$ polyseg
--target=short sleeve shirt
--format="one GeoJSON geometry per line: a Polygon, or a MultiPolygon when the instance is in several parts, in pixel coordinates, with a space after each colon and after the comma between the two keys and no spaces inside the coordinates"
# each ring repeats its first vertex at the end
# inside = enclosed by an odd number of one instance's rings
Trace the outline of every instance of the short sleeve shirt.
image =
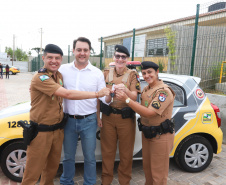
{"type": "Polygon", "coordinates": [[[56,90],[62,86],[63,86],[63,82],[62,75],[58,71],[55,76],[54,78],[52,74],[52,73],[45,70],[43,71],[45,72],[38,73],[33,76],[31,83],[31,101],[30,120],[31,120],[39,124],[51,125],[59,123],[63,118],[63,111],[62,104],[63,98],[53,95],[56,90]]]}
{"type": "Polygon", "coordinates": [[[173,105],[175,96],[175,93],[166,85],[160,80],[155,86],[155,87],[150,88],[149,86],[145,87],[142,93],[141,98],[141,104],[146,107],[157,113],[157,115],[153,117],[149,118],[141,117],[141,123],[147,126],[157,126],[167,119],[171,119],[173,109],[173,105]]]}
{"type": "MultiPolygon", "coordinates": [[[[139,76],[136,71],[132,70],[131,70],[127,68],[124,69],[124,74],[120,76],[118,75],[117,74],[115,68],[114,69],[106,70],[104,71],[104,75],[106,83],[106,86],[111,89],[114,84],[116,85],[122,83],[124,83],[127,88],[131,91],[135,91],[139,93],[141,93],[140,89],[140,85],[139,76]],[[110,70],[113,70],[113,76],[112,80],[109,81],[110,70]],[[127,75],[129,76],[125,78],[125,75],[127,75]]],[[[120,109],[128,106],[126,103],[119,100],[118,100],[115,95],[113,98],[113,102],[109,105],[115,108],[120,109]]]]}

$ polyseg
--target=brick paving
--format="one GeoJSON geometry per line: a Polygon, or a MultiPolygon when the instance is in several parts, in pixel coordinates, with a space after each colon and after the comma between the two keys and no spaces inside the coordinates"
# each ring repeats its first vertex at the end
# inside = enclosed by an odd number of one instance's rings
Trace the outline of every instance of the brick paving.
{"type": "MultiPolygon", "coordinates": [[[[224,143],[222,152],[218,155],[214,155],[213,159],[209,167],[205,170],[201,172],[197,173],[190,173],[182,171],[176,164],[172,158],[170,161],[170,166],[168,180],[168,185],[226,185],[226,146],[224,143]]],[[[13,105],[17,103],[28,101],[30,100],[29,89],[30,83],[33,73],[21,73],[16,75],[10,75],[10,79],[0,79],[0,110],[8,106],[13,105]]],[[[143,185],[145,182],[144,173],[142,167],[142,161],[134,161],[133,165],[131,185],[143,185]]],[[[74,178],[75,184],[83,184],[83,164],[76,164],[76,174],[74,178]]],[[[0,185],[18,185],[21,183],[17,183],[10,180],[4,175],[0,168],[0,185]]],[[[97,163],[97,184],[100,185],[101,183],[101,163],[97,163]]],[[[60,176],[62,172],[62,165],[60,165],[56,176],[54,180],[54,185],[60,185],[59,180],[60,176]]],[[[116,185],[120,183],[118,183],[117,170],[118,162],[115,162],[114,179],[111,185],[116,185]]]]}

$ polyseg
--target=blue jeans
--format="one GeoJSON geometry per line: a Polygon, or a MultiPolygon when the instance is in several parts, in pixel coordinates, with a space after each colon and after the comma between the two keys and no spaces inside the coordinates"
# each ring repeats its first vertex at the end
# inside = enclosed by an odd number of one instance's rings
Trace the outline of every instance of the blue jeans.
{"type": "Polygon", "coordinates": [[[74,185],[73,179],[75,174],[75,157],[77,146],[78,140],[80,135],[84,159],[84,185],[94,185],[96,182],[96,160],[95,158],[96,140],[97,120],[96,113],[95,113],[83,119],[77,119],[71,118],[69,117],[66,125],[64,129],[64,140],[63,145],[64,149],[63,170],[63,172],[60,178],[60,183],[64,185],[74,185]]]}

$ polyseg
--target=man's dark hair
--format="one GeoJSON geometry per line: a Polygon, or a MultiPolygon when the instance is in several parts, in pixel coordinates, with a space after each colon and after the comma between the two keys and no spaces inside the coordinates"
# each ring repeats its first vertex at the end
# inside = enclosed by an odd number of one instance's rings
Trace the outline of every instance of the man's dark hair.
{"type": "Polygon", "coordinates": [[[91,49],[91,44],[90,40],[84,37],[79,37],[79,38],[73,41],[73,48],[74,50],[77,42],[77,41],[84,42],[88,43],[90,51],[91,49]]]}

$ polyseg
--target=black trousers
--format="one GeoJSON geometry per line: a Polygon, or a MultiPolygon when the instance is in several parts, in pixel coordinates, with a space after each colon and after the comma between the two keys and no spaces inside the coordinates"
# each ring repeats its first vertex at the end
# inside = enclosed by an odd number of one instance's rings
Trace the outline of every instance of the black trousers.
{"type": "Polygon", "coordinates": [[[6,79],[8,75],[8,80],[9,78],[9,72],[6,72],[6,79]]]}

